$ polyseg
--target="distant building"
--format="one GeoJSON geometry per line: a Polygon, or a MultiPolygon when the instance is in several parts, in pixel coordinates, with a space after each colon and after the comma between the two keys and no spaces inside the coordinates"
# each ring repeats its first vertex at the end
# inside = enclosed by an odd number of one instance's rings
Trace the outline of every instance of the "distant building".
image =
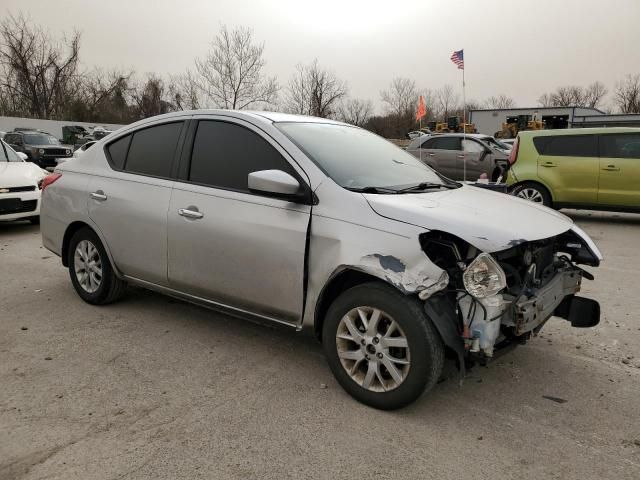
{"type": "Polygon", "coordinates": [[[535,119],[543,121],[546,129],[582,127],[631,126],[640,127],[640,114],[628,114],[622,115],[608,114],[596,108],[582,107],[533,107],[532,108],[486,109],[470,110],[469,115],[469,121],[475,125],[479,133],[493,135],[497,132],[502,130],[502,123],[517,122],[518,117],[526,116],[529,121],[535,119]]]}

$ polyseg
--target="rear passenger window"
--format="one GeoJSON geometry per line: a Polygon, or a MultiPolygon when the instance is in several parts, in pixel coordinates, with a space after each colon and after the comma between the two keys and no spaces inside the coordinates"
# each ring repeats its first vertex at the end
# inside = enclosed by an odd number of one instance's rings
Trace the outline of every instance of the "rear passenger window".
{"type": "Polygon", "coordinates": [[[608,134],[600,136],[601,142],[601,156],[609,158],[631,158],[640,159],[640,134],[632,133],[630,134],[608,134]]]}
{"type": "Polygon", "coordinates": [[[131,138],[130,134],[111,143],[107,147],[108,155],[111,162],[111,167],[120,170],[124,167],[127,152],[131,138]]]}
{"type": "Polygon", "coordinates": [[[545,138],[546,141],[539,142],[535,146],[541,155],[550,156],[585,157],[598,157],[598,144],[596,135],[557,135],[559,136],[540,137],[534,138],[534,144],[537,139],[545,138]]]}
{"type": "Polygon", "coordinates": [[[193,149],[189,175],[189,181],[220,188],[248,192],[248,174],[256,171],[274,169],[280,170],[295,176],[295,171],[276,149],[260,136],[246,128],[235,124],[219,121],[200,121],[196,133],[193,149]]]}
{"type": "Polygon", "coordinates": [[[433,139],[431,143],[426,147],[431,149],[450,150],[461,150],[461,139],[457,137],[442,137],[433,139]]]}
{"type": "Polygon", "coordinates": [[[177,122],[154,126],[134,132],[133,135],[125,164],[125,170],[129,172],[159,177],[170,177],[171,173],[171,169],[183,122],[177,122]]]}

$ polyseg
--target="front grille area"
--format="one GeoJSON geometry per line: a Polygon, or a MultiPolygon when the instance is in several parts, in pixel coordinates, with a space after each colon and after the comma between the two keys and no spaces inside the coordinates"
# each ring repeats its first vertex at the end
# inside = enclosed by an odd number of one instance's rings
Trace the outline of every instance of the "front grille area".
{"type": "Polygon", "coordinates": [[[8,214],[23,213],[34,211],[37,207],[37,200],[33,200],[23,201],[19,199],[12,198],[10,199],[0,199],[0,215],[8,214]]]}
{"type": "Polygon", "coordinates": [[[31,191],[35,191],[37,187],[33,186],[29,186],[11,187],[4,187],[0,186],[0,194],[5,193],[24,192],[31,191]]]}

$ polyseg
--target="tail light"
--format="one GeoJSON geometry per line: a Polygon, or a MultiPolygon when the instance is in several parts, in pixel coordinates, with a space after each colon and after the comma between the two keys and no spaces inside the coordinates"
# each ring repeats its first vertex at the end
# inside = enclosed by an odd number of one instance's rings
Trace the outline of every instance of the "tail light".
{"type": "Polygon", "coordinates": [[[518,136],[515,140],[508,160],[510,165],[512,165],[517,161],[519,148],[519,138],[518,136]]]}
{"type": "Polygon", "coordinates": [[[60,178],[61,178],[62,174],[60,173],[52,173],[48,175],[39,183],[40,190],[44,191],[46,187],[52,184],[60,178]]]}

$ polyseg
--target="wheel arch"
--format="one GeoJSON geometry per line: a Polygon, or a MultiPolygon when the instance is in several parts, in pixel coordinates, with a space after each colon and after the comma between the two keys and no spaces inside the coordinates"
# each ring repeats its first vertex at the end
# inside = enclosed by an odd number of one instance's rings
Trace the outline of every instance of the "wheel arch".
{"type": "Polygon", "coordinates": [[[329,279],[322,289],[315,305],[313,333],[318,340],[322,341],[322,329],[326,314],[330,306],[339,295],[350,288],[354,287],[358,285],[374,281],[386,284],[401,292],[401,290],[385,279],[374,275],[351,267],[347,267],[333,274],[329,279]]]}
{"type": "Polygon", "coordinates": [[[64,234],[62,243],[61,256],[63,266],[68,267],[68,251],[71,239],[76,232],[83,228],[87,228],[93,231],[97,235],[105,250],[114,272],[118,278],[122,279],[123,276],[116,266],[108,245],[101,231],[96,226],[84,221],[78,220],[70,223],[67,227],[64,234]]]}

